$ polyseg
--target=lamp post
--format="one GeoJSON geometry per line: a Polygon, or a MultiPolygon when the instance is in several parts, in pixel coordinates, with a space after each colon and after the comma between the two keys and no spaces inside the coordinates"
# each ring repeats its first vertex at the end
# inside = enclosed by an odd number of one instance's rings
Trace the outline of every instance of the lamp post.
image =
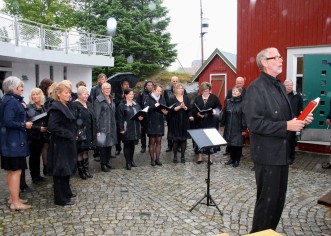
{"type": "Polygon", "coordinates": [[[201,26],[200,30],[201,28],[200,36],[201,34],[201,66],[203,65],[204,59],[204,54],[203,39],[204,33],[205,35],[208,31],[208,29],[209,23],[208,25],[208,20],[207,18],[203,18],[202,4],[202,0],[200,0],[200,14],[201,26]]]}

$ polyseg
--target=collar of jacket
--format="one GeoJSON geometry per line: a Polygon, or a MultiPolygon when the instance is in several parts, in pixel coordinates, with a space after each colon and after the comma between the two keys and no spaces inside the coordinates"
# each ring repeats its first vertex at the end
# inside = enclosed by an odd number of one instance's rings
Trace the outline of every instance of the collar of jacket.
{"type": "Polygon", "coordinates": [[[48,109],[51,110],[57,110],[64,114],[68,119],[72,120],[76,119],[73,113],[69,107],[71,106],[69,101],[67,104],[69,106],[66,106],[60,102],[55,100],[52,103],[50,108],[48,109]]]}
{"type": "Polygon", "coordinates": [[[236,102],[240,102],[242,99],[242,95],[235,97],[231,97],[230,100],[236,102]]]}
{"type": "MultiPolygon", "coordinates": [[[[95,98],[100,102],[101,102],[106,100],[104,95],[102,94],[99,95],[95,98]]],[[[113,100],[113,99],[112,95],[109,95],[110,99],[113,100]]]]}
{"type": "MultiPolygon", "coordinates": [[[[127,106],[130,106],[128,105],[126,100],[124,100],[124,104],[127,106]]],[[[133,106],[135,106],[137,103],[134,101],[132,101],[133,106]]]]}

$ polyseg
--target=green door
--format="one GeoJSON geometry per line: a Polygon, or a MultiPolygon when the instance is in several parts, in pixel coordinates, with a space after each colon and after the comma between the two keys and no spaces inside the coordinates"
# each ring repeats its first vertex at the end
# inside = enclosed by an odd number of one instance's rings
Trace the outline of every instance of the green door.
{"type": "Polygon", "coordinates": [[[306,107],[309,102],[317,97],[321,98],[319,106],[315,109],[314,114],[314,121],[309,126],[309,128],[313,128],[322,129],[326,128],[325,121],[330,109],[331,89],[331,54],[313,54],[309,55],[304,55],[303,62],[303,93],[304,107],[306,107]]]}

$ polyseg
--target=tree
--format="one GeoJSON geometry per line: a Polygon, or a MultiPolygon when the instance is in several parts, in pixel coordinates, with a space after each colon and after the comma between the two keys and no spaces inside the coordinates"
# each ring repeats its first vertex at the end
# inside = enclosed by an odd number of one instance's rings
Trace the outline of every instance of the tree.
{"type": "Polygon", "coordinates": [[[70,0],[14,0],[3,0],[5,4],[5,11],[9,13],[34,22],[41,23],[54,26],[55,25],[64,28],[71,28],[75,23],[74,19],[73,8],[70,4],[70,0]]]}
{"type": "Polygon", "coordinates": [[[150,1],[152,0],[75,0],[75,4],[79,10],[76,13],[77,25],[79,28],[91,33],[106,35],[107,32],[106,27],[106,22],[109,17],[114,17],[117,21],[117,32],[115,37],[113,37],[114,48],[113,55],[115,58],[115,66],[109,69],[109,74],[113,74],[117,72],[125,72],[130,71],[142,78],[148,77],[154,74],[161,69],[167,67],[175,60],[177,53],[175,49],[175,45],[170,43],[171,36],[166,30],[170,20],[167,16],[168,10],[162,6],[160,0],[150,1]],[[132,62],[127,58],[133,58],[132,62]]]}

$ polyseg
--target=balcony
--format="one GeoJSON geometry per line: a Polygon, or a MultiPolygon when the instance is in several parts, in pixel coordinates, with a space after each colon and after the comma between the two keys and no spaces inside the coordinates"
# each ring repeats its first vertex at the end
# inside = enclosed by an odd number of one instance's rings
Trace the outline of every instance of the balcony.
{"type": "Polygon", "coordinates": [[[46,62],[51,62],[63,64],[67,63],[72,64],[95,66],[113,66],[113,61],[112,53],[113,49],[112,38],[108,36],[79,32],[76,30],[69,30],[54,26],[46,25],[15,17],[10,16],[4,13],[0,13],[0,59],[7,59],[18,60],[23,59],[46,62]]]}

